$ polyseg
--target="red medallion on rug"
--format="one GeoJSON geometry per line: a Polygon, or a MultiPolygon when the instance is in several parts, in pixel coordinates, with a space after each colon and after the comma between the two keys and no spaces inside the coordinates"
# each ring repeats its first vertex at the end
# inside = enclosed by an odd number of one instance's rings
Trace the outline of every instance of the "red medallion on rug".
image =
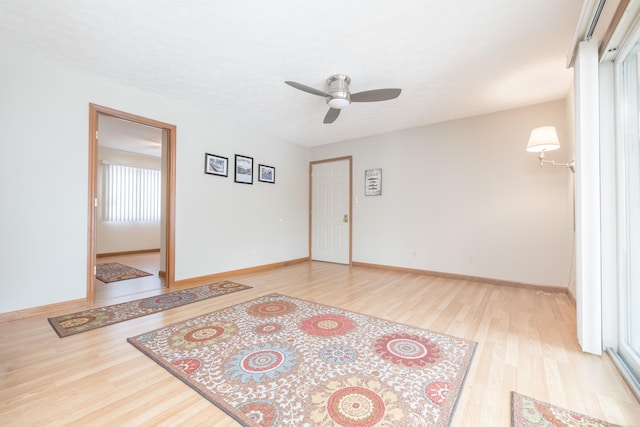
{"type": "Polygon", "coordinates": [[[245,426],[297,426],[336,425],[348,427],[367,427],[376,425],[403,426],[448,426],[451,418],[476,346],[475,342],[323,305],[276,294],[272,294],[128,339],[130,343],[245,426]]]}

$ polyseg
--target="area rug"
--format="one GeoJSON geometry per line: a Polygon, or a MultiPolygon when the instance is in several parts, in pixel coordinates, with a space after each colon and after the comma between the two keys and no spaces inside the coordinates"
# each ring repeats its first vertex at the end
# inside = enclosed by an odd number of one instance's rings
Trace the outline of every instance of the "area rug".
{"type": "Polygon", "coordinates": [[[96,278],[104,283],[108,283],[142,277],[149,276],[152,274],[123,264],[115,262],[110,263],[100,264],[96,266],[96,278]]]}
{"type": "Polygon", "coordinates": [[[162,311],[203,300],[250,288],[252,287],[228,281],[224,281],[211,284],[162,294],[146,298],[108,306],[91,309],[58,317],[48,318],[49,322],[56,332],[61,338],[79,333],[162,311]]]}
{"type": "Polygon", "coordinates": [[[279,294],[271,294],[127,339],[130,343],[244,426],[386,426],[449,426],[476,346],[475,342],[279,294]]]}
{"type": "Polygon", "coordinates": [[[527,396],[512,392],[511,402],[512,410],[512,427],[615,427],[620,427],[620,426],[593,418],[547,403],[539,401],[527,396]]]}

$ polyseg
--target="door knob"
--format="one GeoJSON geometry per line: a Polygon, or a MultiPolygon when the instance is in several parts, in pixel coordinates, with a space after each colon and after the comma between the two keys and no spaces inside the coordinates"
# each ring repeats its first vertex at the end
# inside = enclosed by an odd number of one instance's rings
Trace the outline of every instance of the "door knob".
{"type": "Polygon", "coordinates": [[[347,223],[349,219],[348,216],[348,214],[344,214],[343,221],[343,222],[347,223]]]}

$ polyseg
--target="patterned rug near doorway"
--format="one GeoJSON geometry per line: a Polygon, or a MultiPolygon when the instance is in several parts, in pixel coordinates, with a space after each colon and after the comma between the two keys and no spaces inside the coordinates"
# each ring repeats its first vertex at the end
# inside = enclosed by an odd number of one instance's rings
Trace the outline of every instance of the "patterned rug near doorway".
{"type": "Polygon", "coordinates": [[[147,276],[153,275],[152,274],[126,265],[115,262],[110,263],[100,264],[96,266],[96,278],[104,283],[108,283],[147,276]]]}
{"type": "Polygon", "coordinates": [[[512,406],[512,427],[620,427],[620,426],[603,421],[543,402],[539,401],[527,396],[512,392],[511,402],[512,406]]]}
{"type": "Polygon", "coordinates": [[[228,281],[224,281],[211,284],[162,294],[146,298],[108,306],[91,309],[58,317],[48,318],[49,322],[60,338],[91,330],[180,306],[215,297],[251,288],[250,286],[240,284],[228,281]]]}
{"type": "Polygon", "coordinates": [[[131,344],[244,426],[393,426],[448,426],[452,416],[476,347],[475,342],[278,294],[271,294],[128,339],[131,344]]]}

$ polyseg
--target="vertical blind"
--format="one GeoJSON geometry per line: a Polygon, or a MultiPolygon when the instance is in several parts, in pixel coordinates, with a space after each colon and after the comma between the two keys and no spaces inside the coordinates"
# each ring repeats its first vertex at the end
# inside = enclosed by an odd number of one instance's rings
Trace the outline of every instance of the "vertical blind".
{"type": "Polygon", "coordinates": [[[109,222],[160,222],[161,171],[157,170],[125,166],[114,164],[103,164],[102,203],[101,207],[102,221],[109,222]]]}

